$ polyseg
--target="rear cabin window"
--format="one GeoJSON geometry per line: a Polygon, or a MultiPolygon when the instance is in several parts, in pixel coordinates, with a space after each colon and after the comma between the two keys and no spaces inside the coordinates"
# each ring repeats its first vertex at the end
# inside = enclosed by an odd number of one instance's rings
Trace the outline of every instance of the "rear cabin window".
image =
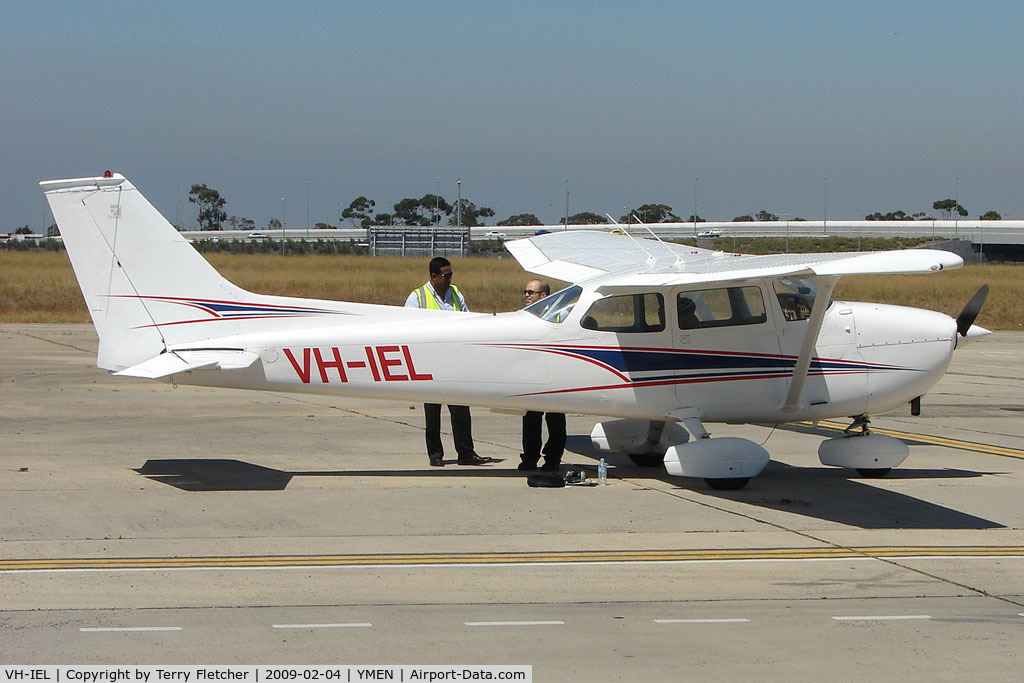
{"type": "Polygon", "coordinates": [[[611,296],[595,301],[581,320],[581,326],[587,329],[623,333],[659,332],[665,330],[664,297],[658,293],[636,294],[611,296]]]}
{"type": "Polygon", "coordinates": [[[767,319],[763,297],[760,288],[755,286],[745,286],[686,291],[677,296],[677,314],[679,329],[696,329],[765,323],[767,319]]]}

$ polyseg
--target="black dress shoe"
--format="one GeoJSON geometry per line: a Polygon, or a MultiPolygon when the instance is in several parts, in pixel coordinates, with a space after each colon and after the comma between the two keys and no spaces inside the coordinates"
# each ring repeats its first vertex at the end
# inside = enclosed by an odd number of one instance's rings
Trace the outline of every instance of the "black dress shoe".
{"type": "Polygon", "coordinates": [[[560,469],[560,462],[555,462],[553,463],[547,461],[540,467],[541,471],[548,472],[558,472],[560,469]]]}
{"type": "Polygon", "coordinates": [[[429,458],[429,462],[430,466],[439,467],[443,467],[444,465],[443,456],[434,456],[429,458]]]}
{"type": "Polygon", "coordinates": [[[537,469],[540,458],[539,454],[535,457],[529,458],[523,453],[519,453],[521,461],[517,468],[520,471],[533,471],[537,469]]]}
{"type": "Polygon", "coordinates": [[[466,456],[459,456],[457,461],[459,465],[481,465],[490,463],[494,460],[489,457],[483,457],[474,453],[466,456]]]}

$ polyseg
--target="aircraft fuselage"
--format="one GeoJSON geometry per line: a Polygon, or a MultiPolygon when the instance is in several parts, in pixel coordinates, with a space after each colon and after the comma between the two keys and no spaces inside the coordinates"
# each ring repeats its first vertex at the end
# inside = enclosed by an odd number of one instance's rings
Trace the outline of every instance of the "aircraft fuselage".
{"type": "MultiPolygon", "coordinates": [[[[713,422],[786,422],[880,413],[897,407],[926,392],[945,373],[956,341],[955,321],[943,314],[919,309],[863,303],[832,302],[825,316],[797,410],[782,410],[808,320],[788,320],[766,281],[747,285],[761,290],[766,304],[762,321],[752,324],[684,330],[673,305],[664,307],[661,329],[634,332],[590,330],[580,324],[600,294],[586,291],[565,318],[550,322],[525,311],[492,315],[418,311],[415,319],[366,324],[348,318],[343,325],[249,334],[206,341],[202,348],[241,349],[258,354],[260,359],[245,371],[195,370],[166,378],[176,383],[346,395],[385,399],[462,404],[511,411],[538,410],[663,420],[681,409],[697,408],[702,420],[713,422]]],[[[400,312],[384,306],[393,317],[400,312]]]]}

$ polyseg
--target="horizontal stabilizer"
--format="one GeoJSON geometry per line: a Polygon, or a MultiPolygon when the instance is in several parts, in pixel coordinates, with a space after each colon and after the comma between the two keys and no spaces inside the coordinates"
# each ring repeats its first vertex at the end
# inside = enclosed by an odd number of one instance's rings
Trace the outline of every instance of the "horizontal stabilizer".
{"type": "Polygon", "coordinates": [[[259,359],[259,354],[249,351],[225,349],[215,349],[213,350],[186,350],[166,352],[141,363],[115,373],[115,375],[157,379],[180,373],[203,369],[236,370],[248,368],[259,359]]]}

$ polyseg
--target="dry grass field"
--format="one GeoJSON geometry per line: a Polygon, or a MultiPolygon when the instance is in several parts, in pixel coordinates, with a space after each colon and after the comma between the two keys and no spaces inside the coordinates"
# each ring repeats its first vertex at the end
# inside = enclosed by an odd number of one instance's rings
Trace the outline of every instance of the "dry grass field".
{"type": "MultiPolygon", "coordinates": [[[[222,274],[237,285],[253,292],[325,299],[401,305],[410,291],[427,280],[427,258],[375,258],[363,256],[282,256],[275,254],[251,255],[216,253],[206,256],[222,274]]],[[[836,289],[836,299],[900,304],[941,311],[955,316],[982,283],[989,283],[992,290],[977,323],[994,330],[1024,331],[1024,266],[1010,265],[972,266],[935,275],[843,278],[836,289]]],[[[0,322],[33,323],[88,322],[88,315],[65,252],[28,252],[0,251],[0,322]]],[[[529,277],[512,258],[468,258],[452,260],[456,284],[464,291],[472,310],[485,312],[514,310],[522,306],[521,287],[529,277]]],[[[553,290],[563,284],[551,282],[553,290]]]]}

